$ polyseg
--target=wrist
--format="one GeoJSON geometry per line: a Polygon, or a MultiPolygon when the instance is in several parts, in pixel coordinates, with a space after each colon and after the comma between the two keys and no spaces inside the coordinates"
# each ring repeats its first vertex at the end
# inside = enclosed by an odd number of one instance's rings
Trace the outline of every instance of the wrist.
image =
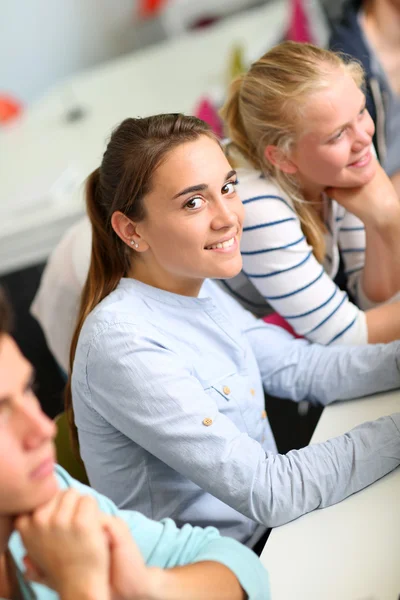
{"type": "Polygon", "coordinates": [[[363,222],[366,228],[374,229],[383,232],[394,230],[398,232],[400,224],[400,204],[397,198],[392,202],[387,202],[383,203],[380,209],[371,214],[360,215],[360,218],[363,222]]]}
{"type": "Polygon", "coordinates": [[[70,577],[65,583],[60,585],[57,590],[61,600],[75,600],[79,597],[79,600],[111,600],[109,582],[101,578],[91,581],[84,577],[81,579],[70,577]]]}
{"type": "Polygon", "coordinates": [[[174,598],[178,597],[174,575],[174,572],[169,569],[165,569],[150,567],[149,569],[148,567],[149,575],[146,592],[137,600],[169,600],[170,598],[174,598]]]}

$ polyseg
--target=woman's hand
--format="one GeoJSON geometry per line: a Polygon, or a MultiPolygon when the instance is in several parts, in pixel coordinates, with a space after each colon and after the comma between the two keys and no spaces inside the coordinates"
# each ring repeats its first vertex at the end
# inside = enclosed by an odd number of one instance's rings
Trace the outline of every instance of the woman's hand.
{"type": "Polygon", "coordinates": [[[344,207],[348,211],[358,217],[367,226],[382,227],[393,222],[393,219],[400,219],[400,205],[399,198],[393,184],[383,169],[377,161],[373,158],[376,162],[376,169],[374,177],[365,185],[355,188],[327,188],[326,193],[344,207]]]}
{"type": "Polygon", "coordinates": [[[16,519],[15,525],[20,534],[28,554],[25,563],[27,567],[27,577],[39,583],[43,583],[57,591],[62,599],[74,598],[74,600],[90,598],[105,600],[111,598],[109,581],[110,559],[109,542],[103,526],[102,515],[95,499],[88,495],[83,496],[73,489],[58,493],[51,501],[31,514],[21,516],[16,519]]]}

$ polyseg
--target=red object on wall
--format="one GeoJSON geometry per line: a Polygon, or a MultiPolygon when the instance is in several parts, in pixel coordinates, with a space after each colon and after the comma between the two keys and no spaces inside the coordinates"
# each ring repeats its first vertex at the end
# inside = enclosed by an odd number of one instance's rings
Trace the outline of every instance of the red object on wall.
{"type": "Polygon", "coordinates": [[[138,13],[140,18],[148,18],[153,16],[160,10],[162,6],[167,0],[140,0],[139,2],[138,13]]]}
{"type": "Polygon", "coordinates": [[[15,99],[10,96],[3,94],[2,96],[0,93],[0,124],[9,121],[18,116],[22,111],[22,105],[15,99]]]}
{"type": "Polygon", "coordinates": [[[312,42],[312,36],[310,31],[309,16],[307,13],[307,4],[302,1],[304,0],[291,0],[290,7],[290,12],[291,12],[288,30],[285,39],[298,42],[312,42]]]}

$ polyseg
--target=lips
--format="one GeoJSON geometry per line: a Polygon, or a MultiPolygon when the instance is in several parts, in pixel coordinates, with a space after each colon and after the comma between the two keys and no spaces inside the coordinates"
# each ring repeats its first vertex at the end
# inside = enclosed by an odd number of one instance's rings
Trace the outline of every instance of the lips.
{"type": "Polygon", "coordinates": [[[234,245],[235,241],[235,237],[232,237],[227,240],[221,241],[206,247],[207,250],[217,249],[228,248],[234,245]]]}
{"type": "Polygon", "coordinates": [[[364,155],[355,161],[349,164],[348,167],[352,167],[359,168],[366,166],[370,161],[371,157],[371,152],[369,149],[364,155]]]}
{"type": "Polygon", "coordinates": [[[55,462],[54,456],[51,455],[40,463],[30,474],[30,479],[41,479],[46,477],[51,474],[54,470],[55,462]]]}

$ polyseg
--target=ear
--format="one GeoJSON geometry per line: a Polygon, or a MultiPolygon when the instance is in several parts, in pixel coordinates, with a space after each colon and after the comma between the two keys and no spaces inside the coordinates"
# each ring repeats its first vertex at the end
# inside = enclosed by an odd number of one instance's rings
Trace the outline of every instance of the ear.
{"type": "Polygon", "coordinates": [[[297,172],[297,167],[294,162],[292,162],[286,154],[276,146],[270,145],[265,148],[264,153],[265,159],[282,171],[289,174],[293,174],[297,172]]]}
{"type": "Polygon", "coordinates": [[[142,252],[148,249],[148,245],[140,235],[137,230],[137,225],[128,217],[120,211],[116,211],[112,214],[111,223],[113,229],[123,242],[128,245],[128,247],[138,252],[142,252]]]}

